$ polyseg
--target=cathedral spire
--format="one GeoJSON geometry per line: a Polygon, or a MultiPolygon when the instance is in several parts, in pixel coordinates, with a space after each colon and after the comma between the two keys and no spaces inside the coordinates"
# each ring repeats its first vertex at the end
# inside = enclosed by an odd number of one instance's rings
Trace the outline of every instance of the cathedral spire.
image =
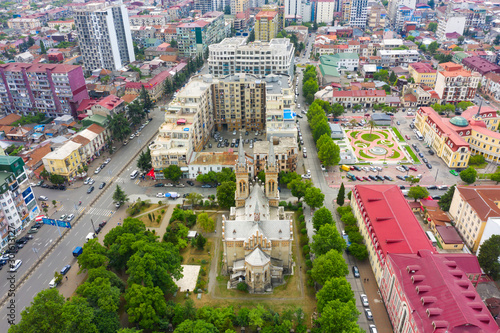
{"type": "Polygon", "coordinates": [[[275,166],[275,156],[274,149],[273,138],[271,135],[270,140],[269,152],[268,161],[268,166],[275,166]]]}
{"type": "Polygon", "coordinates": [[[244,165],[246,164],[245,152],[244,151],[242,142],[243,142],[241,134],[240,135],[240,143],[238,149],[239,147],[238,154],[238,164],[243,166],[244,165]]]}

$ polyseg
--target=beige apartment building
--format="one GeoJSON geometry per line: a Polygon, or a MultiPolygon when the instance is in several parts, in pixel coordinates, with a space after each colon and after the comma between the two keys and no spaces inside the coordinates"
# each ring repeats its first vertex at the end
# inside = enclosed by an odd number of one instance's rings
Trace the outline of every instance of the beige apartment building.
{"type": "Polygon", "coordinates": [[[476,186],[472,187],[460,185],[456,187],[449,212],[452,217],[455,227],[470,250],[476,252],[479,246],[488,217],[500,217],[500,188],[497,186],[476,186]]]}

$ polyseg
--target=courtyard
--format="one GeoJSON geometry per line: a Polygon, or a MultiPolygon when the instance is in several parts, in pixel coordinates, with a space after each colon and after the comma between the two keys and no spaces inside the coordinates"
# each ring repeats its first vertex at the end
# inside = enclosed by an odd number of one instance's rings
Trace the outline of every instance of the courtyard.
{"type": "Polygon", "coordinates": [[[347,130],[346,135],[357,159],[359,163],[372,162],[382,162],[385,164],[397,164],[409,162],[408,158],[401,146],[399,145],[399,141],[389,129],[373,129],[371,132],[370,129],[357,129],[355,130],[347,130]]]}

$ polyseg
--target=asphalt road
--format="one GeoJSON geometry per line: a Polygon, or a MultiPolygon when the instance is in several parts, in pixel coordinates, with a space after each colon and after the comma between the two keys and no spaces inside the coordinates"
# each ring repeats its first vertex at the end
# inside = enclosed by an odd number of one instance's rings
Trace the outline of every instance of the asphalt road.
{"type": "MultiPolygon", "coordinates": [[[[117,173],[124,165],[128,163],[145,143],[151,141],[154,134],[163,120],[163,112],[151,112],[153,120],[144,129],[139,136],[113,154],[111,162],[97,175],[91,175],[96,181],[94,185],[95,189],[91,194],[87,194],[88,186],[69,186],[66,191],[44,189],[39,187],[34,189],[36,196],[45,195],[49,198],[49,205],[53,199],[61,202],[64,206],[51,218],[58,218],[63,214],[75,214],[74,224],[79,215],[83,214],[80,221],[64,236],[60,244],[50,253],[39,267],[35,269],[23,284],[15,290],[15,296],[9,299],[14,301],[15,307],[12,312],[4,305],[0,311],[0,331],[6,332],[9,324],[6,314],[14,312],[15,316],[14,322],[19,322],[21,311],[29,305],[35,295],[42,290],[47,288],[50,281],[54,276],[54,272],[59,271],[67,264],[71,264],[73,269],[77,269],[76,260],[72,255],[74,247],[84,245],[87,234],[93,231],[91,220],[92,218],[96,227],[102,220],[106,220],[116,212],[113,202],[112,196],[115,189],[113,182],[121,184],[127,191],[135,185],[129,175],[135,167],[135,161],[120,174],[117,173]],[[103,196],[94,204],[90,205],[91,201],[103,190],[103,196]],[[109,184],[103,189],[99,191],[98,186],[103,181],[109,184]],[[79,201],[83,201],[81,206],[77,206],[79,201]]],[[[24,261],[17,273],[10,274],[7,265],[0,273],[6,277],[0,285],[0,294],[5,295],[9,292],[10,281],[6,279],[11,276],[13,281],[19,281],[24,274],[30,270],[51,245],[59,239],[64,231],[48,225],[44,225],[35,236],[14,258],[24,261]]],[[[90,167],[91,172],[95,169],[96,164],[90,167]]]]}

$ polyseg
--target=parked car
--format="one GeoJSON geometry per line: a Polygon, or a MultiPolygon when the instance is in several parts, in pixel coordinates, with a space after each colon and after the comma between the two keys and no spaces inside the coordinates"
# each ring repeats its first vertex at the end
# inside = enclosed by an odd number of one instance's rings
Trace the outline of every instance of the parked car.
{"type": "Polygon", "coordinates": [[[71,266],[72,265],[66,265],[61,269],[60,274],[62,275],[66,275],[69,270],[70,270],[71,266]]]}
{"type": "Polygon", "coordinates": [[[448,190],[448,187],[444,185],[440,186],[438,186],[438,190],[448,190]]]}
{"type": "Polygon", "coordinates": [[[354,168],[356,171],[361,171],[361,168],[359,166],[355,165],[354,168]]]}
{"type": "Polygon", "coordinates": [[[164,186],[167,187],[172,187],[175,185],[172,183],[165,183],[164,186]]]}
{"type": "Polygon", "coordinates": [[[371,180],[376,181],[377,181],[377,178],[375,176],[371,175],[368,176],[371,180]]]}
{"type": "Polygon", "coordinates": [[[98,166],[94,172],[94,174],[98,174],[101,170],[101,169],[100,165],[99,168],[98,166]]]}
{"type": "Polygon", "coordinates": [[[356,179],[359,181],[363,181],[363,178],[359,176],[356,176],[356,179]]]}
{"type": "Polygon", "coordinates": [[[364,307],[368,307],[369,305],[368,298],[365,294],[361,294],[360,296],[361,302],[364,307]]]}
{"type": "Polygon", "coordinates": [[[409,140],[411,139],[409,135],[405,135],[405,137],[408,141],[409,140]]]}
{"type": "Polygon", "coordinates": [[[418,156],[422,158],[424,157],[424,154],[421,152],[420,153],[419,151],[418,156]]]}
{"type": "Polygon", "coordinates": [[[433,196],[432,195],[432,199],[436,200],[440,200],[441,198],[441,196],[437,195],[433,196]]]}
{"type": "Polygon", "coordinates": [[[409,171],[409,167],[405,165],[402,165],[402,167],[405,171],[409,171]]]}
{"type": "Polygon", "coordinates": [[[433,150],[429,149],[428,152],[431,156],[435,154],[433,150]]]}
{"type": "Polygon", "coordinates": [[[302,179],[311,179],[311,175],[309,174],[305,174],[301,175],[302,179]]]}
{"type": "Polygon", "coordinates": [[[28,232],[28,234],[37,233],[38,232],[38,228],[36,228],[32,227],[28,232]]]}
{"type": "Polygon", "coordinates": [[[359,270],[357,266],[353,266],[352,269],[353,274],[355,278],[359,278],[360,276],[359,270]]]}
{"type": "Polygon", "coordinates": [[[414,171],[418,171],[418,170],[415,166],[411,166],[407,168],[410,168],[408,169],[414,171]]]}
{"type": "Polygon", "coordinates": [[[403,176],[399,175],[398,175],[395,177],[401,180],[405,181],[405,178],[403,176]]]}
{"type": "Polygon", "coordinates": [[[434,185],[431,185],[426,188],[429,190],[434,190],[438,189],[438,187],[434,185]]]}
{"type": "Polygon", "coordinates": [[[212,185],[208,184],[204,184],[200,187],[205,188],[212,188],[212,185]]]}
{"type": "Polygon", "coordinates": [[[156,196],[158,198],[164,198],[165,197],[163,193],[157,193],[156,196]]]}
{"type": "Polygon", "coordinates": [[[108,165],[107,164],[111,161],[111,158],[107,158],[104,162],[104,164],[108,165]]]}
{"type": "Polygon", "coordinates": [[[15,272],[19,269],[22,264],[22,260],[18,259],[10,266],[10,272],[15,272]]]}
{"type": "Polygon", "coordinates": [[[373,320],[373,316],[371,311],[368,307],[366,310],[365,308],[365,314],[367,319],[369,320],[373,320]]]}
{"type": "Polygon", "coordinates": [[[429,163],[426,164],[426,165],[428,169],[432,169],[432,165],[429,163]]]}
{"type": "MultiPolygon", "coordinates": [[[[133,134],[129,137],[129,140],[131,140],[135,138],[136,136],[137,135],[133,134]]],[[[125,143],[124,142],[124,144],[125,144],[125,143]]]]}
{"type": "Polygon", "coordinates": [[[165,185],[162,183],[157,183],[153,186],[156,187],[162,187],[165,185]]]}
{"type": "Polygon", "coordinates": [[[39,196],[39,200],[42,201],[48,201],[48,197],[41,195],[43,196],[39,196]]]}
{"type": "Polygon", "coordinates": [[[450,173],[455,176],[458,176],[459,174],[457,171],[452,169],[451,171],[450,169],[450,173]]]}
{"type": "Polygon", "coordinates": [[[378,333],[376,326],[372,324],[370,324],[369,327],[370,333],[378,333]]]}
{"type": "Polygon", "coordinates": [[[187,183],[188,184],[191,186],[194,186],[194,182],[190,180],[188,180],[187,183]]]}
{"type": "Polygon", "coordinates": [[[392,181],[393,179],[389,176],[385,175],[384,178],[387,180],[392,181]]]}
{"type": "Polygon", "coordinates": [[[307,153],[305,152],[303,152],[303,157],[306,158],[307,158],[307,153]]]}

